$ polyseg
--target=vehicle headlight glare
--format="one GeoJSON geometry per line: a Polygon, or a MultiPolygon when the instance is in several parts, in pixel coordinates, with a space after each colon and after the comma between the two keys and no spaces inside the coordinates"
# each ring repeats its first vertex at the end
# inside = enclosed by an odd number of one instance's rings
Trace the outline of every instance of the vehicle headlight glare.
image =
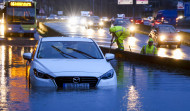
{"type": "Polygon", "coordinates": [[[31,31],[35,30],[33,29],[35,28],[30,28],[31,31]]]}
{"type": "Polygon", "coordinates": [[[36,77],[44,79],[52,79],[53,77],[41,71],[34,69],[34,73],[36,77]]]}
{"type": "Polygon", "coordinates": [[[88,24],[91,25],[93,25],[93,22],[90,21],[88,24]]]}
{"type": "Polygon", "coordinates": [[[9,26],[8,30],[12,30],[11,26],[10,28],[9,26]]]}
{"type": "Polygon", "coordinates": [[[181,41],[181,37],[179,36],[178,36],[175,38],[179,41],[181,41]]]}
{"type": "Polygon", "coordinates": [[[102,26],[103,24],[103,22],[101,22],[98,24],[102,26]]]}
{"type": "Polygon", "coordinates": [[[165,40],[165,36],[163,34],[160,38],[161,41],[165,40]]]}
{"type": "Polygon", "coordinates": [[[134,31],[135,29],[134,25],[133,27],[132,25],[129,29],[130,31],[134,31]]]}
{"type": "Polygon", "coordinates": [[[112,78],[114,74],[114,70],[112,69],[110,70],[104,74],[99,78],[103,79],[108,79],[112,78]]]}

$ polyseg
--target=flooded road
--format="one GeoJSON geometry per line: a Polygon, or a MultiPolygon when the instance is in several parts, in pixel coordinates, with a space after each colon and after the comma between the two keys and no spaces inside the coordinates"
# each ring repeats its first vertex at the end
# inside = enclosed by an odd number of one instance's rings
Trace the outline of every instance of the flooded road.
{"type": "MultiPolygon", "coordinates": [[[[108,28],[100,29],[87,29],[83,26],[77,25],[71,25],[65,22],[60,22],[56,23],[45,23],[46,25],[59,32],[69,37],[84,37],[91,38],[97,42],[99,46],[108,47],[110,47],[111,36],[109,33],[108,28]]],[[[163,45],[159,48],[158,49],[158,56],[163,57],[167,57],[177,59],[181,59],[190,60],[190,51],[189,53],[190,47],[183,45],[181,45],[181,48],[176,48],[176,46],[168,47],[163,45]]],[[[124,40],[124,43],[125,51],[130,51],[131,48],[132,52],[140,53],[142,47],[147,44],[148,40],[148,35],[139,34],[135,34],[135,37],[128,37],[128,38],[124,40]]],[[[117,48],[117,46],[115,42],[112,47],[113,48],[117,48]]]]}
{"type": "Polygon", "coordinates": [[[118,76],[118,87],[105,87],[96,89],[84,90],[62,90],[43,88],[29,88],[27,77],[26,78],[25,62],[21,55],[26,52],[32,52],[34,46],[0,46],[0,90],[0,110],[29,110],[33,111],[40,110],[45,110],[50,111],[55,110],[78,111],[120,111],[189,111],[190,109],[189,105],[190,91],[190,76],[187,76],[188,73],[183,71],[173,71],[173,69],[167,70],[163,69],[159,67],[156,68],[150,65],[129,62],[116,60],[110,61],[116,71],[118,76]]]}

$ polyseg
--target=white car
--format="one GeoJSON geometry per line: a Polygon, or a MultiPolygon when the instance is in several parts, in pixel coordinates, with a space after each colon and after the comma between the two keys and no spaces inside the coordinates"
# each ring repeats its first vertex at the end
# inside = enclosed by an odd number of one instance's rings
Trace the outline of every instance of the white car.
{"type": "Polygon", "coordinates": [[[98,46],[92,39],[75,37],[49,37],[45,38],[41,38],[35,47],[33,53],[24,53],[23,56],[26,61],[27,59],[26,67],[26,71],[29,76],[30,82],[33,87],[39,86],[44,87],[77,88],[94,88],[102,86],[117,86],[117,77],[115,72],[113,68],[109,62],[110,60],[114,59],[114,54],[106,53],[105,58],[102,52],[98,46]]]}

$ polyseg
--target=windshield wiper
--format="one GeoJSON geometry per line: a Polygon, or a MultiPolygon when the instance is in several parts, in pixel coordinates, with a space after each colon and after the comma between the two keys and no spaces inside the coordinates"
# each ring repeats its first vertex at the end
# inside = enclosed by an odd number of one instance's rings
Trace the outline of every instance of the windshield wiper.
{"type": "Polygon", "coordinates": [[[67,58],[69,58],[65,56],[65,55],[69,56],[73,58],[78,58],[69,54],[65,53],[58,48],[54,46],[50,46],[53,47],[55,50],[56,48],[56,52],[57,50],[63,57],[67,58]]]}
{"type": "Polygon", "coordinates": [[[89,58],[89,57],[94,59],[98,59],[97,58],[90,55],[82,51],[78,50],[68,47],[65,48],[72,50],[85,56],[89,58]]]}

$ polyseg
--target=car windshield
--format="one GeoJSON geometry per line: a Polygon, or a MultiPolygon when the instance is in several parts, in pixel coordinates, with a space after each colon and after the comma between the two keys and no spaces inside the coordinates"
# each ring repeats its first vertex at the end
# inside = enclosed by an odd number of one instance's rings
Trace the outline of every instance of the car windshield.
{"type": "Polygon", "coordinates": [[[92,17],[91,19],[94,21],[99,21],[101,19],[98,17],[92,17]]]}
{"type": "Polygon", "coordinates": [[[116,20],[116,24],[120,25],[125,24],[126,24],[126,21],[122,20],[116,20]]]}
{"type": "Polygon", "coordinates": [[[7,8],[7,13],[6,11],[7,17],[7,22],[10,23],[35,23],[35,8],[20,8],[11,7],[7,8]]]}
{"type": "Polygon", "coordinates": [[[99,50],[97,46],[94,42],[87,42],[69,41],[55,41],[53,42],[42,42],[39,49],[37,56],[37,58],[52,59],[60,58],[63,59],[103,59],[102,55],[99,50]]]}
{"type": "Polygon", "coordinates": [[[163,27],[159,27],[159,31],[162,32],[171,33],[175,33],[176,31],[174,27],[168,26],[161,26],[163,27]]]}

